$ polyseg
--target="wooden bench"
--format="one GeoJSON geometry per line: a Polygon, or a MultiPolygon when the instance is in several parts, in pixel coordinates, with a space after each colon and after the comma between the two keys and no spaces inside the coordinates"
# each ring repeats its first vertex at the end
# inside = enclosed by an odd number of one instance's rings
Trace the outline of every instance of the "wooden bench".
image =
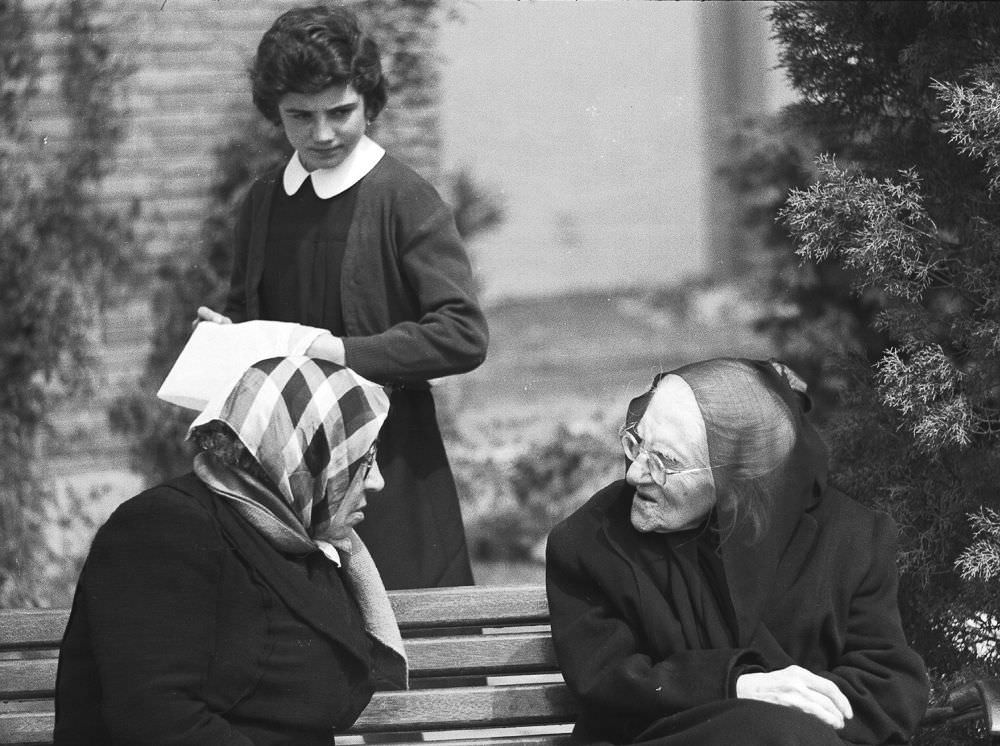
{"type": "MultiPolygon", "coordinates": [[[[516,587],[469,587],[390,592],[390,597],[404,635],[411,666],[411,689],[404,692],[377,692],[349,734],[337,737],[338,744],[370,742],[404,744],[442,739],[448,746],[471,746],[475,744],[519,744],[523,746],[550,746],[567,742],[576,706],[558,671],[549,632],[547,603],[542,586],[516,587]]],[[[68,616],[68,609],[49,610],[0,610],[0,744],[51,744],[57,650],[68,616]]],[[[946,706],[931,708],[926,723],[985,718],[993,737],[1000,736],[1000,689],[995,682],[976,682],[955,691],[946,706]]]]}

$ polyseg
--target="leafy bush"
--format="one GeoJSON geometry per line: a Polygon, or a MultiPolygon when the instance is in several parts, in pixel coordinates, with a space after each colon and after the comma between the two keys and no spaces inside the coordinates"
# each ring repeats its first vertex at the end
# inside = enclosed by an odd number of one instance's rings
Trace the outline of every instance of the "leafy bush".
{"type": "MultiPolygon", "coordinates": [[[[901,609],[910,637],[940,680],[960,671],[1000,670],[996,641],[1000,616],[1000,590],[992,583],[1000,529],[996,519],[1000,458],[997,442],[1000,387],[1000,270],[995,249],[1000,232],[1000,204],[995,200],[998,152],[997,61],[1000,57],[1000,9],[988,3],[783,2],[771,7],[771,21],[782,49],[779,61],[803,99],[769,122],[758,122],[744,137],[745,150],[730,176],[759,199],[749,222],[780,215],[770,234],[774,255],[765,264],[780,310],[769,322],[782,355],[802,361],[813,386],[826,392],[826,433],[832,446],[835,481],[853,495],[893,514],[900,526],[901,609]]],[[[955,738],[929,732],[921,742],[947,743],[955,738]]]]}
{"type": "Polygon", "coordinates": [[[236,136],[214,153],[217,178],[211,189],[206,217],[202,224],[198,240],[165,257],[159,264],[150,301],[154,325],[151,350],[137,391],[121,395],[114,402],[109,412],[111,428],[130,435],[132,469],[144,475],[150,485],[189,471],[193,454],[185,439],[191,413],[156,398],[155,394],[189,336],[196,309],[202,304],[220,310],[224,307],[232,255],[232,239],[238,205],[252,181],[291,155],[282,132],[247,110],[243,116],[233,115],[236,136]]]}
{"type": "Polygon", "coordinates": [[[89,350],[97,312],[113,297],[120,277],[128,275],[131,263],[133,212],[116,212],[98,203],[95,188],[106,174],[120,136],[119,93],[130,71],[113,55],[102,30],[91,21],[99,3],[89,0],[67,0],[54,8],[66,47],[60,70],[63,97],[70,126],[67,146],[56,148],[33,136],[26,116],[37,94],[39,59],[31,19],[19,1],[0,3],[0,304],[4,310],[0,318],[0,606],[41,605],[66,590],[65,583],[53,585],[51,574],[59,552],[48,544],[46,532],[57,499],[42,470],[45,439],[55,437],[49,427],[49,413],[61,399],[85,392],[89,383],[89,350]]]}
{"type": "Polygon", "coordinates": [[[514,455],[496,459],[488,446],[480,444],[452,459],[460,494],[463,495],[463,509],[471,554],[475,559],[502,560],[543,561],[545,541],[552,527],[587,500],[597,489],[624,475],[624,457],[606,441],[588,432],[577,432],[560,423],[546,440],[523,444],[514,455]]]}

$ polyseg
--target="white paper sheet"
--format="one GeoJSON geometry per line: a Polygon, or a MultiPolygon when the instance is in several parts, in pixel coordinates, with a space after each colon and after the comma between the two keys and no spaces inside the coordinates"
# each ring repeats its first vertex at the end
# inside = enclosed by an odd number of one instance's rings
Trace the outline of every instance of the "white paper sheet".
{"type": "Polygon", "coordinates": [[[158,398],[180,406],[201,411],[215,394],[231,389],[243,372],[255,362],[272,357],[304,354],[310,345],[324,330],[293,323],[256,320],[233,324],[202,322],[197,325],[157,393],[158,398]]]}

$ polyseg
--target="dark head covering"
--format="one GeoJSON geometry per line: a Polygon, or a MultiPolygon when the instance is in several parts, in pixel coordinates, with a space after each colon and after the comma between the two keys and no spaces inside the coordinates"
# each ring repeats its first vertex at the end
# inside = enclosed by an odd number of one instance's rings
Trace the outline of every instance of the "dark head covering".
{"type": "Polygon", "coordinates": [[[660,381],[667,375],[676,375],[685,381],[692,391],[706,426],[709,457],[715,480],[720,527],[726,535],[740,527],[745,527],[753,539],[772,528],[782,533],[792,529],[800,514],[819,497],[826,483],[828,454],[824,443],[805,415],[811,406],[801,380],[784,365],[776,361],[718,358],[686,365],[657,375],[649,391],[631,401],[626,418],[625,428],[633,428],[642,417],[660,381]]]}

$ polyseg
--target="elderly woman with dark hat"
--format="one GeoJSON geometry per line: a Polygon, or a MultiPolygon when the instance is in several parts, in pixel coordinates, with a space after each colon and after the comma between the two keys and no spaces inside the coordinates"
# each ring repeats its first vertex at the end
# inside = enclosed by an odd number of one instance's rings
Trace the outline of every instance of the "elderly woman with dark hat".
{"type": "Polygon", "coordinates": [[[369,495],[383,486],[375,458],[377,437],[389,407],[385,391],[340,365],[304,357],[282,357],[256,362],[209,404],[191,427],[190,437],[200,449],[192,473],[161,484],[124,503],[97,533],[80,579],[60,654],[56,699],[55,744],[331,744],[334,732],[350,726],[367,704],[375,686],[406,686],[406,665],[397,628],[381,580],[355,530],[369,495]]]}
{"type": "Polygon", "coordinates": [[[578,742],[658,746],[875,744],[906,743],[923,713],[928,687],[924,664],[906,642],[896,602],[895,527],[890,518],[858,504],[827,483],[827,449],[805,415],[809,405],[798,377],[780,363],[717,358],[658,375],[649,391],[631,402],[621,437],[628,461],[626,480],[610,484],[551,532],[547,550],[547,587],[557,656],[567,682],[583,704],[574,734],[578,742]]]}

